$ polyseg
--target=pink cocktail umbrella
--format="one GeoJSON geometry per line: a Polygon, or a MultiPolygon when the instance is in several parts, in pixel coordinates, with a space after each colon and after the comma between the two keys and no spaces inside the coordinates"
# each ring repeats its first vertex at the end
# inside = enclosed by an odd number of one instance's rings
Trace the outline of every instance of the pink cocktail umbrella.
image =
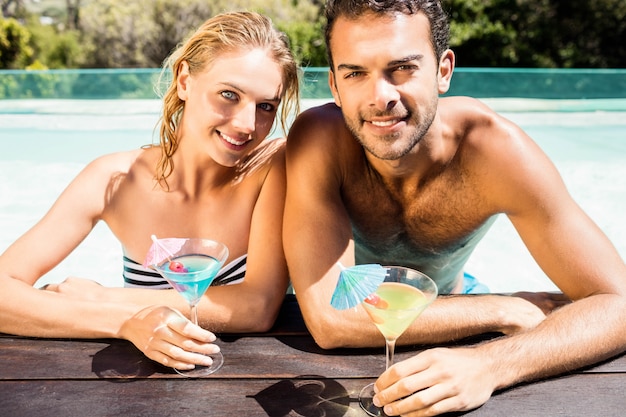
{"type": "Polygon", "coordinates": [[[159,239],[154,235],[150,235],[153,242],[146,255],[143,265],[145,267],[150,267],[161,264],[164,260],[171,260],[174,254],[178,253],[185,243],[187,239],[179,238],[165,238],[159,239]]]}
{"type": "Polygon", "coordinates": [[[388,273],[387,269],[378,264],[363,264],[346,268],[339,262],[337,263],[341,270],[339,278],[331,299],[331,305],[337,309],[342,310],[354,307],[364,301],[369,295],[373,293],[384,280],[388,273]]]}

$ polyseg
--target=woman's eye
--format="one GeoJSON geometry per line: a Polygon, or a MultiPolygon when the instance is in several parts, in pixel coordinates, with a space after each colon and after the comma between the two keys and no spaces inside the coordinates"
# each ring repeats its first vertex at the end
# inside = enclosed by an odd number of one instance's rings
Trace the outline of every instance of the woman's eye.
{"type": "Polygon", "coordinates": [[[228,100],[236,100],[237,98],[237,94],[231,91],[224,91],[220,93],[222,94],[221,95],[228,100]]]}
{"type": "Polygon", "coordinates": [[[267,103],[261,103],[260,105],[259,103],[259,108],[263,109],[262,110],[270,112],[274,110],[274,105],[267,103]]]}

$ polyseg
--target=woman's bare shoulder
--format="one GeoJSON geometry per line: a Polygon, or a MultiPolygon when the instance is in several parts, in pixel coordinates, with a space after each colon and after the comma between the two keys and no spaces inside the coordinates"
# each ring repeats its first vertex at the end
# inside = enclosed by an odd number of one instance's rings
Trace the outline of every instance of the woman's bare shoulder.
{"type": "Polygon", "coordinates": [[[88,166],[92,166],[100,170],[105,170],[122,171],[126,172],[139,160],[145,156],[145,152],[150,148],[140,148],[131,150],[115,152],[99,156],[88,164],[88,166]]]}
{"type": "Polygon", "coordinates": [[[111,153],[100,156],[88,163],[75,179],[75,183],[89,183],[93,189],[105,189],[110,186],[112,180],[117,179],[131,175],[135,176],[141,172],[145,172],[152,175],[154,165],[153,158],[149,155],[154,152],[149,149],[140,148],[132,150],[111,153]]]}

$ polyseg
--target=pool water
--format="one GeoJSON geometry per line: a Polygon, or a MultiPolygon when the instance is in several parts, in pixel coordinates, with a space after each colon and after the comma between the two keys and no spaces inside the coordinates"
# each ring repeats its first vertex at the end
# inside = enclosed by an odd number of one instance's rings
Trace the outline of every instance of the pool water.
{"type": "MultiPolygon", "coordinates": [[[[0,194],[0,251],[2,251],[43,216],[64,188],[89,161],[102,154],[135,148],[152,142],[158,133],[153,131],[159,116],[160,102],[152,100],[114,100],[82,101],[60,100],[21,100],[17,101],[0,101],[0,194]]],[[[626,257],[626,224],[621,220],[626,208],[626,102],[619,111],[613,103],[609,111],[589,111],[590,101],[583,102],[585,111],[553,111],[554,102],[544,102],[542,107],[533,102],[531,107],[519,99],[513,107],[510,102],[484,101],[524,128],[554,161],[572,195],[613,242],[622,256],[626,257]]],[[[551,290],[556,289],[537,266],[505,216],[500,216],[468,262],[467,270],[496,292],[551,290]]],[[[123,286],[120,245],[105,225],[100,222],[91,234],[64,262],[41,279],[40,283],[60,281],[69,276],[92,278],[106,285],[123,286]]],[[[303,107],[318,103],[306,102],[303,107]]]]}

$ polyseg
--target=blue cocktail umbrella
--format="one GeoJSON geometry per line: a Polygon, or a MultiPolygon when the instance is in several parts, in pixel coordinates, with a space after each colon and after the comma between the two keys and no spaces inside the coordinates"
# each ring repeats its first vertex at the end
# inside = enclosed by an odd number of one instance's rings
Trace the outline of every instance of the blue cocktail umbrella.
{"type": "Polygon", "coordinates": [[[357,265],[347,268],[338,262],[338,265],[341,270],[339,278],[331,299],[331,305],[335,308],[341,310],[354,307],[361,303],[365,298],[375,291],[384,280],[387,274],[387,269],[378,264],[367,264],[357,265]]]}
{"type": "Polygon", "coordinates": [[[172,258],[182,247],[185,243],[187,239],[179,238],[163,238],[159,239],[154,235],[150,235],[153,242],[149,249],[143,264],[146,267],[150,267],[161,264],[164,261],[172,258]]]}

